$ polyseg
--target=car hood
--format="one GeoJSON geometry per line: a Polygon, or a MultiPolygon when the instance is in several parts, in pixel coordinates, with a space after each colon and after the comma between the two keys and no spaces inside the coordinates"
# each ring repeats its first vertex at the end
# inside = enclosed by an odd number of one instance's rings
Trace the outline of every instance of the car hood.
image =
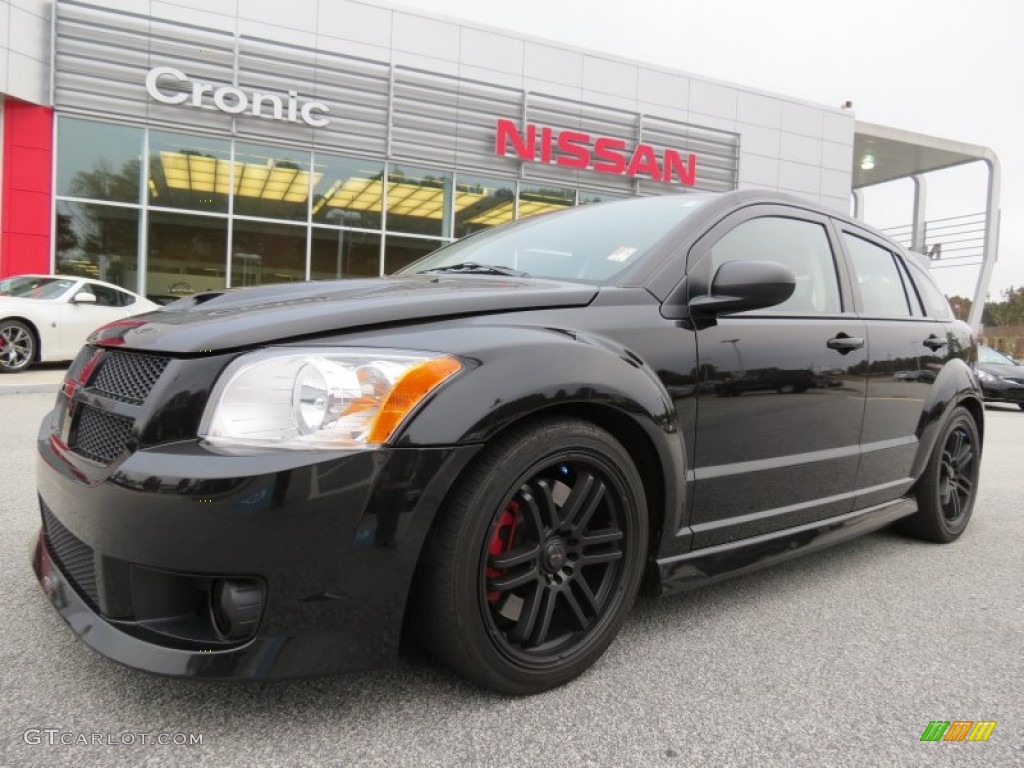
{"type": "Polygon", "coordinates": [[[226,350],[282,341],[304,336],[315,336],[381,324],[494,312],[587,305],[599,291],[591,285],[544,280],[485,276],[414,275],[398,277],[301,283],[197,294],[177,301],[157,311],[112,323],[97,330],[90,338],[90,343],[183,354],[226,350]]]}
{"type": "Polygon", "coordinates": [[[1001,365],[986,363],[977,363],[976,368],[996,376],[1020,382],[1024,382],[1024,366],[1005,365],[1001,365]]]}

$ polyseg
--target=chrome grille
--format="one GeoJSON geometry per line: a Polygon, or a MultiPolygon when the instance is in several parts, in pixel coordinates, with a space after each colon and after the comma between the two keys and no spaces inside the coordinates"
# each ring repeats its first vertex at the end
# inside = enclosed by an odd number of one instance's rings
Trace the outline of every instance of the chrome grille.
{"type": "Polygon", "coordinates": [[[142,404],[169,362],[169,358],[115,350],[111,350],[105,354],[102,364],[91,385],[92,389],[108,397],[132,404],[142,404]]]}
{"type": "Polygon", "coordinates": [[[44,530],[50,551],[67,580],[94,605],[98,604],[98,595],[94,552],[90,547],[76,537],[59,522],[45,503],[40,498],[40,504],[44,530]]]}
{"type": "Polygon", "coordinates": [[[77,428],[70,446],[71,450],[80,455],[103,464],[108,464],[125,450],[133,425],[133,420],[99,410],[87,405],[83,405],[77,421],[77,428]]]}

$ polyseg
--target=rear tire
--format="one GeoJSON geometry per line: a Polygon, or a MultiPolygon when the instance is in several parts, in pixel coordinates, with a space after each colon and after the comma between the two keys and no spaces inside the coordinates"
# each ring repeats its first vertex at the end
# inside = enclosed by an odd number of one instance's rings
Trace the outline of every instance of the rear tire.
{"type": "Polygon", "coordinates": [[[21,321],[8,319],[0,322],[0,372],[7,373],[13,373],[23,371],[31,365],[36,356],[37,351],[36,338],[31,328],[21,321]]]}
{"type": "Polygon", "coordinates": [[[962,406],[953,410],[936,443],[925,470],[917,485],[918,512],[898,524],[898,529],[912,536],[940,543],[949,543],[959,538],[968,524],[976,498],[981,456],[981,443],[977,425],[972,415],[962,406]]]}
{"type": "Polygon", "coordinates": [[[441,661],[475,683],[509,694],[533,694],[564,684],[590,667],[612,642],[637,594],[646,556],[648,524],[642,481],[626,449],[606,431],[579,419],[561,418],[517,427],[486,448],[462,478],[430,534],[413,598],[414,626],[427,649],[441,661]]]}

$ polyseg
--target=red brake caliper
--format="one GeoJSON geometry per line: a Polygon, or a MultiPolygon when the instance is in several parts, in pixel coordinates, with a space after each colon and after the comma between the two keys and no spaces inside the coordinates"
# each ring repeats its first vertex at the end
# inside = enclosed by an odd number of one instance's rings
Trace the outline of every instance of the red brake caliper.
{"type": "MultiPolygon", "coordinates": [[[[514,542],[515,530],[519,517],[519,503],[513,500],[507,506],[503,512],[488,548],[488,555],[497,555],[511,551],[514,542]]],[[[504,570],[487,566],[486,575],[488,579],[494,578],[503,575],[504,570]]],[[[497,591],[487,591],[487,601],[493,604],[497,602],[501,593],[497,591]]]]}

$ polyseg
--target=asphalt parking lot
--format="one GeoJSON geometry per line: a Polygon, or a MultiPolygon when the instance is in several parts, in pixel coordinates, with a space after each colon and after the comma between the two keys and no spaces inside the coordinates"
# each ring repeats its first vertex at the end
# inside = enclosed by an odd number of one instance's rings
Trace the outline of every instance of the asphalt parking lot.
{"type": "Polygon", "coordinates": [[[160,678],[117,666],[77,642],[36,586],[27,557],[38,523],[33,477],[35,428],[53,401],[52,391],[0,395],[0,453],[4,458],[0,548],[0,766],[65,765],[612,766],[841,766],[1024,765],[1024,517],[1021,503],[1024,412],[1001,407],[988,408],[981,491],[972,522],[962,539],[951,547],[919,543],[884,531],[806,558],[689,594],[638,603],[616,643],[594,669],[567,687],[529,699],[501,697],[474,688],[412,650],[394,668],[350,676],[269,684],[211,684],[160,678]],[[998,724],[987,743],[921,743],[920,736],[931,720],[995,720],[998,724]],[[179,734],[202,736],[202,745],[175,745],[179,734]],[[157,734],[167,734],[172,744],[153,744],[157,734]]]}

